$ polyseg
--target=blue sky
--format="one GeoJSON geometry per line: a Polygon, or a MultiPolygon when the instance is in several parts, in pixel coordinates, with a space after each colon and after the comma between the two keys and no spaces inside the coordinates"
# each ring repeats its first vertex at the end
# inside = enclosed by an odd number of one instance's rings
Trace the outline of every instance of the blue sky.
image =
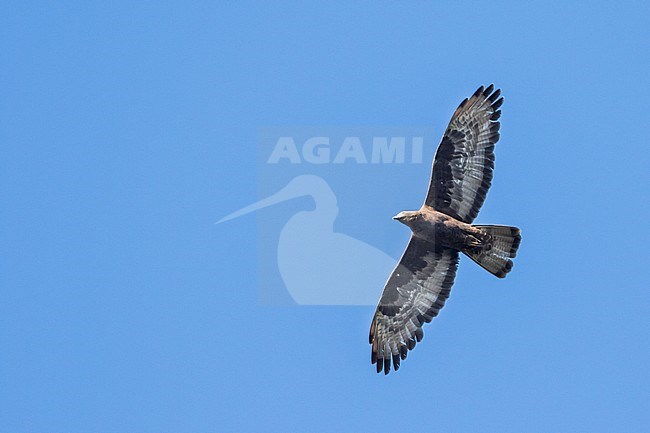
{"type": "MultiPolygon", "coordinates": [[[[569,4],[562,2],[375,2],[232,2],[59,3],[6,1],[0,7],[1,86],[0,159],[0,432],[401,431],[508,432],[647,431],[650,421],[650,358],[648,232],[650,72],[648,2],[569,4]],[[520,225],[524,239],[512,274],[500,281],[463,258],[451,299],[397,374],[377,376],[371,366],[367,334],[373,307],[270,305],[259,301],[261,285],[281,294],[283,280],[272,276],[275,256],[257,253],[274,242],[273,231],[257,231],[260,222],[278,225],[314,205],[304,197],[216,226],[213,222],[276,189],[260,164],[260,127],[338,126],[430,127],[436,144],[455,106],[479,85],[494,82],[505,96],[494,183],[477,222],[520,225]]],[[[340,198],[335,229],[398,257],[409,237],[405,227],[389,219],[400,210],[419,207],[429,172],[427,164],[345,169],[346,189],[331,183],[340,198]],[[358,209],[367,209],[367,221],[360,222],[358,209]]]]}

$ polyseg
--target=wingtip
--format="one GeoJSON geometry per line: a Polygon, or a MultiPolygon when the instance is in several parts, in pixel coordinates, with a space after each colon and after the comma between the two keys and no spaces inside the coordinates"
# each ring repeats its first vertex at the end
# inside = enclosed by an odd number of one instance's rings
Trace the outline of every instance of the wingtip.
{"type": "Polygon", "coordinates": [[[505,98],[501,97],[492,103],[492,109],[495,111],[500,110],[498,109],[502,106],[504,99],[505,98]]]}
{"type": "Polygon", "coordinates": [[[407,345],[401,345],[400,348],[400,354],[401,360],[403,360],[407,358],[408,350],[409,349],[405,346],[407,345]]]}
{"type": "Polygon", "coordinates": [[[415,347],[416,343],[415,339],[411,338],[409,338],[407,342],[407,346],[408,350],[412,350],[415,347]]]}
{"type": "Polygon", "coordinates": [[[501,91],[500,89],[496,89],[490,96],[489,94],[488,100],[489,100],[491,104],[501,95],[501,91]]]}

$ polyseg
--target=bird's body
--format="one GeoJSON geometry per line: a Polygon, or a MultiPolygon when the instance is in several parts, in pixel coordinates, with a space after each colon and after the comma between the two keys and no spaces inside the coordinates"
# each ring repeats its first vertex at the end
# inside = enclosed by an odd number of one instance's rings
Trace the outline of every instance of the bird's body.
{"type": "Polygon", "coordinates": [[[501,279],[511,270],[521,237],[517,227],[489,225],[472,225],[484,201],[491,183],[494,164],[494,146],[499,138],[499,108],[503,101],[498,90],[491,85],[484,89],[482,85],[470,98],[464,100],[454,113],[434,159],[431,180],[425,202],[418,211],[404,211],[393,217],[411,228],[411,238],[402,258],[386,283],[371,325],[369,340],[372,347],[372,363],[377,365],[377,372],[389,372],[392,366],[396,371],[409,352],[423,337],[422,325],[436,317],[449,295],[456,273],[460,252],[465,254],[485,269],[501,279]]]}
{"type": "Polygon", "coordinates": [[[427,205],[423,205],[420,210],[412,212],[403,212],[404,217],[400,219],[399,214],[395,219],[410,227],[414,236],[419,239],[438,245],[451,248],[462,251],[466,247],[478,247],[483,239],[481,231],[470,224],[465,223],[441,212],[439,212],[427,205]]]}

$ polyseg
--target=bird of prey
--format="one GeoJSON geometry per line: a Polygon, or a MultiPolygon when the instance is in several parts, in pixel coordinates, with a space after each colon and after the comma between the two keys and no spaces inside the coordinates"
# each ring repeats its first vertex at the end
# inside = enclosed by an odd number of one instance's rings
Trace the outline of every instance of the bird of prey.
{"type": "Polygon", "coordinates": [[[493,177],[495,145],[499,139],[500,118],[503,99],[500,90],[491,85],[486,88],[482,86],[469,98],[465,99],[454,112],[435,155],[428,192],[422,207],[416,211],[402,211],[393,218],[411,228],[411,237],[407,247],[397,266],[387,281],[371,323],[369,341],[372,346],[371,360],[379,372],[389,373],[392,365],[395,371],[400,367],[400,363],[423,337],[422,327],[437,315],[448,297],[456,274],[460,252],[464,253],[485,269],[501,279],[511,270],[521,238],[519,227],[472,224],[484,201],[493,177]]]}

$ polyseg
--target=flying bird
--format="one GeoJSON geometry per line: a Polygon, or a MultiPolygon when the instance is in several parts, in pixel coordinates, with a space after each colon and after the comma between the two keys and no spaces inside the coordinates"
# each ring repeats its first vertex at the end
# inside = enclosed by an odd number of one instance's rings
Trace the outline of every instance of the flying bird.
{"type": "Polygon", "coordinates": [[[521,240],[520,229],[516,227],[495,225],[472,225],[485,199],[493,177],[495,145],[499,139],[500,118],[503,99],[500,90],[491,85],[486,88],[482,86],[469,98],[465,99],[454,112],[434,158],[430,183],[425,201],[419,211],[402,211],[393,218],[411,228],[411,237],[405,252],[385,285],[370,327],[369,341],[372,346],[371,360],[379,372],[399,369],[400,363],[423,337],[422,326],[437,316],[450,294],[458,266],[459,253],[463,253],[495,276],[502,278],[512,269],[515,256],[521,240]]]}

